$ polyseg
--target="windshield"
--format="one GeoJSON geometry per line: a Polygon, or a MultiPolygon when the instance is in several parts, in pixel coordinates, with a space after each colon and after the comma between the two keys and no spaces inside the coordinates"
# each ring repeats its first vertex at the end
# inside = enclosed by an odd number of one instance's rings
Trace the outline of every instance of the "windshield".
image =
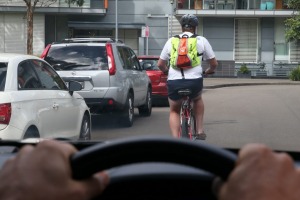
{"type": "Polygon", "coordinates": [[[58,71],[63,70],[101,70],[108,69],[108,63],[105,46],[82,46],[84,45],[77,46],[75,45],[67,46],[53,46],[48,53],[47,57],[44,59],[48,62],[58,71]]]}
{"type": "MultiPolygon", "coordinates": [[[[168,100],[167,76],[157,69],[158,58],[142,58],[135,55],[134,51],[128,47],[119,47],[127,56],[119,57],[125,61],[117,62],[119,53],[114,54],[116,73],[111,75],[108,70],[86,71],[79,70],[87,65],[86,59],[78,60],[71,52],[81,51],[85,54],[91,53],[90,49],[73,47],[56,47],[50,50],[48,58],[65,67],[65,70],[57,70],[58,75],[51,67],[41,61],[28,59],[19,63],[14,71],[7,67],[7,63],[0,63],[0,90],[5,91],[0,98],[0,105],[6,106],[10,100],[12,113],[7,126],[11,123],[17,126],[22,124],[16,122],[21,119],[21,111],[29,119],[32,112],[40,113],[37,123],[41,123],[41,127],[33,131],[24,126],[18,137],[11,138],[8,133],[8,139],[18,140],[32,138],[55,138],[76,140],[106,141],[136,136],[147,136],[172,137],[170,126],[170,105],[168,100]],[[131,63],[138,63],[145,70],[138,70],[134,67],[121,70],[121,64],[126,62],[131,63]],[[61,77],[65,83],[73,91],[68,91],[62,82],[61,77]],[[74,86],[72,82],[77,82],[81,85],[74,86]],[[53,108],[54,112],[48,112],[49,108],[53,108]],[[63,53],[69,57],[62,57],[63,53]],[[23,108],[16,111],[16,107],[23,108]],[[68,67],[74,69],[70,72],[68,67]],[[151,66],[151,71],[146,68],[151,66]],[[14,80],[20,84],[14,84],[14,80]],[[35,83],[40,83],[37,87],[35,83]]],[[[284,78],[253,78],[219,77],[221,68],[216,70],[216,74],[204,76],[203,81],[202,97],[205,110],[203,117],[203,129],[207,137],[205,142],[227,148],[239,148],[248,143],[255,142],[264,143],[277,150],[299,151],[300,107],[300,82],[284,78]]],[[[102,47],[92,47],[93,51],[101,52],[102,47]]],[[[8,113],[2,112],[4,119],[8,113]]],[[[11,131],[6,128],[0,131],[6,130],[11,131]]]]}

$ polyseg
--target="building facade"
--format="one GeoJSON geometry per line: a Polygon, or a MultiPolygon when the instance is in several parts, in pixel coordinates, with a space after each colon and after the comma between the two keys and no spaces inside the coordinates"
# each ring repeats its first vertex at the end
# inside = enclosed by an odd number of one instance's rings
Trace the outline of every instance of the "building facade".
{"type": "MultiPolygon", "coordinates": [[[[285,38],[285,19],[291,16],[293,11],[287,8],[286,0],[86,0],[82,7],[66,4],[64,0],[58,0],[54,3],[46,6],[37,5],[34,16],[34,54],[39,56],[48,43],[57,42],[68,37],[110,37],[121,40],[134,49],[137,54],[159,55],[169,36],[179,34],[181,30],[179,22],[180,17],[185,14],[193,14],[199,17],[200,24],[196,33],[207,38],[210,42],[216,54],[218,60],[230,63],[234,66],[229,69],[228,75],[236,75],[236,69],[242,64],[247,64],[252,71],[252,76],[272,76],[276,75],[286,77],[290,69],[298,65],[300,61],[300,45],[296,43],[286,43],[285,38]]],[[[23,0],[1,0],[0,5],[0,52],[15,52],[26,53],[26,8],[23,0]]]]}

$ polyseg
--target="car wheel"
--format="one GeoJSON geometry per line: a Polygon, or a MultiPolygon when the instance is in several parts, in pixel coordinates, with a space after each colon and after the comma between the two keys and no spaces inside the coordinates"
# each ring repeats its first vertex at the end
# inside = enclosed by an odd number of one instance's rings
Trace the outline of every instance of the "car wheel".
{"type": "Polygon", "coordinates": [[[141,106],[137,109],[139,109],[139,114],[142,116],[150,116],[152,111],[152,93],[150,87],[147,92],[146,101],[145,105],[141,106]]]}
{"type": "Polygon", "coordinates": [[[91,121],[90,123],[90,118],[88,114],[85,114],[83,117],[81,126],[79,139],[82,140],[90,140],[91,138],[91,132],[90,125],[91,121]]]}
{"type": "Polygon", "coordinates": [[[134,105],[133,107],[134,103],[133,96],[130,92],[128,95],[128,97],[126,102],[125,111],[124,109],[124,114],[121,118],[121,124],[126,127],[131,127],[133,125],[134,111],[134,105]]]}
{"type": "Polygon", "coordinates": [[[28,128],[28,129],[25,133],[23,138],[25,139],[32,138],[40,138],[40,136],[38,131],[35,127],[32,127],[28,128]]]}

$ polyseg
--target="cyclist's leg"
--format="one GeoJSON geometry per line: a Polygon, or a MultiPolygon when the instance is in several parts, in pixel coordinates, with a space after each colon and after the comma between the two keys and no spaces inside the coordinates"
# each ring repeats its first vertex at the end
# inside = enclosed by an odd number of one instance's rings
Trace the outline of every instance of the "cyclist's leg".
{"type": "Polygon", "coordinates": [[[180,129],[180,113],[182,98],[178,93],[178,89],[180,89],[182,82],[182,80],[168,80],[167,84],[168,90],[168,95],[170,110],[169,120],[169,124],[171,131],[173,137],[178,137],[178,136],[180,129]]]}
{"type": "Polygon", "coordinates": [[[199,96],[193,99],[194,103],[194,109],[193,107],[194,111],[196,120],[197,133],[204,133],[203,123],[204,113],[204,104],[203,99],[201,93],[199,96]]]}
{"type": "Polygon", "coordinates": [[[196,125],[197,129],[196,130],[197,134],[201,134],[202,135],[198,138],[204,140],[206,137],[203,126],[204,110],[204,104],[202,96],[203,83],[203,79],[202,78],[200,79],[195,80],[195,84],[193,86],[193,92],[194,92],[192,97],[193,99],[194,107],[193,107],[195,115],[196,125]]]}
{"type": "Polygon", "coordinates": [[[177,138],[180,130],[180,114],[181,104],[182,100],[172,100],[169,98],[170,111],[169,122],[170,127],[172,135],[172,136],[177,138]]]}

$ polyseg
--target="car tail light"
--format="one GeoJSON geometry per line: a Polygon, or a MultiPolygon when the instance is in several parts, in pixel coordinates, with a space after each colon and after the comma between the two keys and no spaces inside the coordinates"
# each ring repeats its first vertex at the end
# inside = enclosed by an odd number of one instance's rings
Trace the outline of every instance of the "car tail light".
{"type": "Polygon", "coordinates": [[[46,55],[47,55],[49,50],[51,46],[51,44],[48,44],[44,50],[41,56],[40,57],[40,58],[45,59],[46,55]]]}
{"type": "Polygon", "coordinates": [[[4,104],[0,104],[0,124],[9,124],[11,116],[11,105],[10,103],[6,103],[4,104]]]}
{"type": "Polygon", "coordinates": [[[168,77],[168,75],[167,75],[163,73],[162,73],[160,77],[161,81],[160,79],[161,82],[166,82],[168,77]]]}
{"type": "Polygon", "coordinates": [[[106,44],[106,49],[108,58],[109,74],[111,75],[115,75],[116,71],[116,67],[112,48],[112,45],[109,43],[106,44]]]}

